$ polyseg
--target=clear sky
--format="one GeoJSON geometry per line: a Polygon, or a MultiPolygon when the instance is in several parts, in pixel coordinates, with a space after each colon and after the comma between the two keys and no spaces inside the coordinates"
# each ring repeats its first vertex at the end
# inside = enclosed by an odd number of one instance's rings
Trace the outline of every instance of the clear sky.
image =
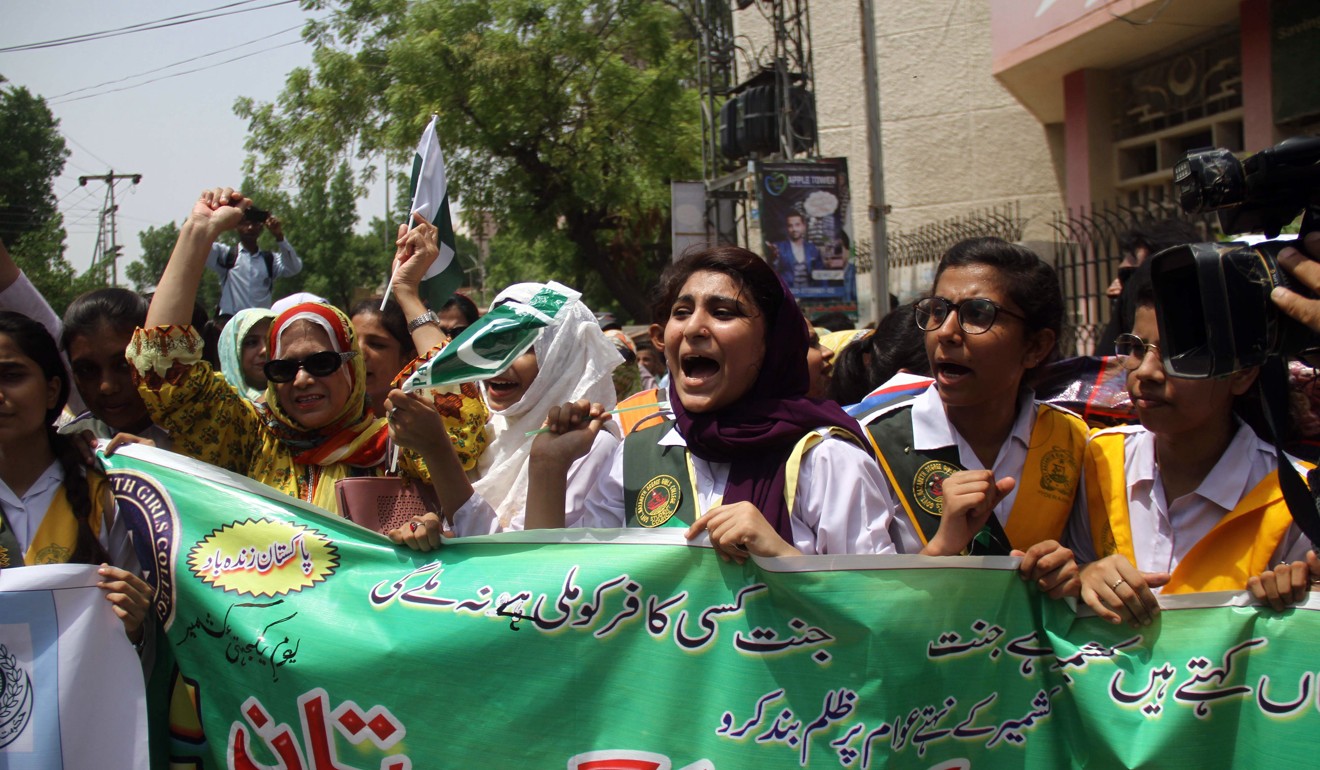
{"type": "MultiPolygon", "coordinates": [[[[44,49],[0,53],[0,75],[46,98],[71,151],[64,174],[54,185],[68,234],[66,257],[80,271],[88,267],[95,247],[99,215],[107,190],[102,181],[79,188],[79,175],[102,175],[108,172],[142,174],[141,184],[117,183],[118,242],[125,246],[118,273],[139,255],[138,231],[184,218],[201,188],[241,183],[247,124],[233,113],[233,104],[240,95],[273,102],[292,68],[311,65],[311,48],[301,42],[300,29],[307,16],[294,1],[257,0],[204,3],[191,0],[164,2],[129,2],[125,0],[0,0],[0,49],[113,29],[198,12],[250,11],[161,29],[44,49]]],[[[364,221],[383,211],[383,193],[359,202],[359,213],[364,221]]],[[[287,236],[297,248],[297,232],[287,236]]]]}

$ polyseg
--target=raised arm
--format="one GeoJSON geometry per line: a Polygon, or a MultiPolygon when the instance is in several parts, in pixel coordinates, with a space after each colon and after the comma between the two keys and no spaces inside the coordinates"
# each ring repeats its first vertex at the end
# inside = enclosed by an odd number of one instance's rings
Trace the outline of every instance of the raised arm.
{"type": "Polygon", "coordinates": [[[147,327],[170,325],[186,325],[190,323],[197,293],[212,244],[220,234],[237,226],[250,202],[241,194],[229,188],[218,188],[202,192],[180,230],[179,236],[151,303],[146,322],[147,327]]]}
{"type": "Polygon", "coordinates": [[[417,212],[412,215],[417,226],[410,230],[406,224],[400,225],[396,242],[396,252],[392,267],[391,291],[409,323],[410,331],[416,350],[422,353],[445,343],[448,338],[436,323],[413,324],[415,320],[429,312],[420,297],[420,281],[439,255],[438,238],[438,229],[417,212]]]}
{"type": "Polygon", "coordinates": [[[601,404],[581,400],[551,408],[545,423],[547,431],[536,436],[533,441],[529,464],[529,481],[524,524],[526,530],[565,527],[567,478],[569,470],[574,462],[589,452],[597,434],[611,417],[601,404]]]}

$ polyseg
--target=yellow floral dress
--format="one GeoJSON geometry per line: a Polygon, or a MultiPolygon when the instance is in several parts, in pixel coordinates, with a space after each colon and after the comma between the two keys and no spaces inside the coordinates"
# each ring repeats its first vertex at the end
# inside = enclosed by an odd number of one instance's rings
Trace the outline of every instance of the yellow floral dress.
{"type": "MultiPolygon", "coordinates": [[[[136,330],[126,353],[135,375],[138,389],[156,424],[170,432],[174,451],[248,477],[337,513],[333,482],[346,477],[385,475],[388,466],[384,461],[365,467],[343,462],[312,464],[297,462],[304,450],[290,445],[263,407],[246,400],[202,358],[203,340],[192,326],[162,326],[136,330]]],[[[487,441],[484,429],[489,413],[475,385],[468,384],[432,396],[465,470],[473,469],[487,441]]],[[[407,449],[400,451],[399,474],[430,485],[430,475],[420,457],[407,449]]],[[[395,381],[400,381],[437,351],[433,351],[411,363],[395,381]]],[[[385,421],[379,418],[362,434],[376,436],[386,429],[385,421]]],[[[356,392],[363,378],[359,371],[356,392]]]]}

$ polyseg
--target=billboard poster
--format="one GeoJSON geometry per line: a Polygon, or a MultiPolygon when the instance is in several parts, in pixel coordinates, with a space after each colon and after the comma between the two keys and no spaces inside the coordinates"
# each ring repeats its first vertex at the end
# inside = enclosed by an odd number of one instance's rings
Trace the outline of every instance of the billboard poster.
{"type": "Polygon", "coordinates": [[[788,163],[757,163],[756,176],[763,242],[762,255],[777,271],[790,287],[808,318],[827,312],[844,312],[856,318],[857,300],[847,163],[845,157],[788,163]]]}

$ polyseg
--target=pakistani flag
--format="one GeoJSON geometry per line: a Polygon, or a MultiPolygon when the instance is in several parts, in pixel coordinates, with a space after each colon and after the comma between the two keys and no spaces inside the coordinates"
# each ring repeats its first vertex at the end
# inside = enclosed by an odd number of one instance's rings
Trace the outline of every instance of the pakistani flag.
{"type": "Polygon", "coordinates": [[[421,298],[431,309],[437,309],[450,299],[463,281],[463,273],[455,257],[455,239],[450,210],[445,163],[436,132],[437,116],[433,115],[416,149],[410,180],[412,203],[410,211],[416,211],[438,228],[439,255],[422,280],[420,287],[421,298]]]}
{"type": "Polygon", "coordinates": [[[406,391],[488,379],[507,369],[515,359],[532,347],[542,328],[559,324],[561,311],[566,305],[580,297],[580,293],[557,282],[549,282],[524,302],[514,300],[502,303],[480,318],[416,371],[401,387],[406,391]]]}

